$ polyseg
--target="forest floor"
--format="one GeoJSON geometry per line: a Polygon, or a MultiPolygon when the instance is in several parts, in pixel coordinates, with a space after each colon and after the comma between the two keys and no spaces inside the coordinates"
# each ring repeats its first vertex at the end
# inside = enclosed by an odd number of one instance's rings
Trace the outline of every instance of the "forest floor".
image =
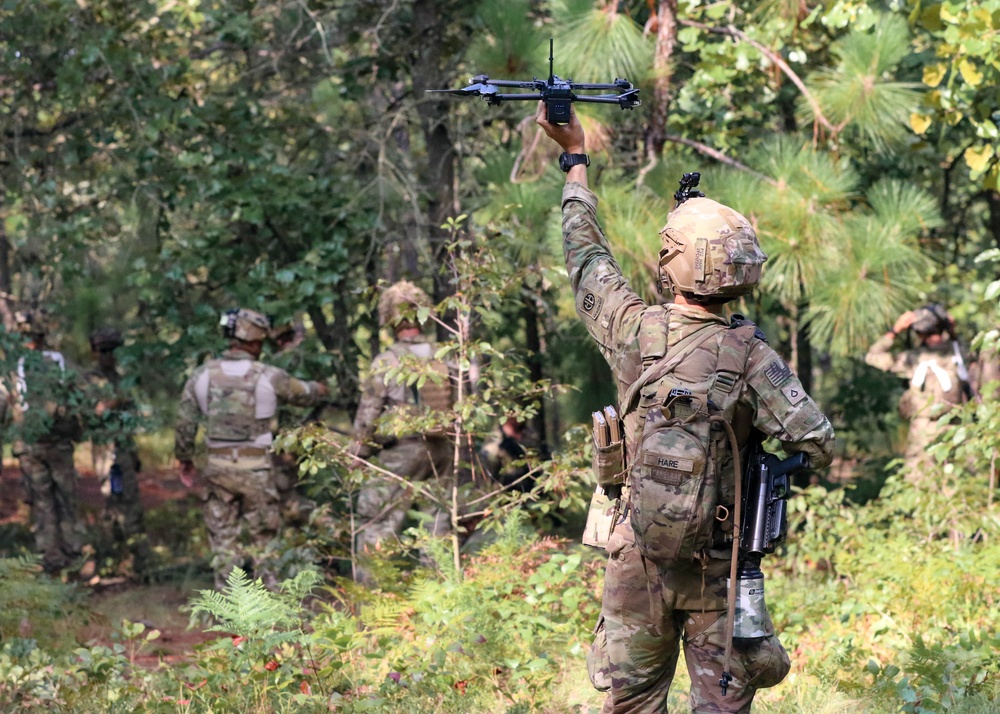
{"type": "MultiPolygon", "coordinates": [[[[123,619],[144,624],[147,630],[158,630],[162,634],[134,658],[137,664],[156,667],[161,661],[173,665],[184,660],[198,645],[219,635],[189,628],[188,603],[201,589],[212,589],[213,581],[204,558],[182,558],[179,565],[153,571],[148,584],[116,573],[114,560],[103,557],[97,576],[76,585],[84,592],[89,618],[76,628],[76,638],[81,646],[111,645],[123,619]]],[[[141,497],[147,518],[148,530],[154,549],[171,551],[188,536],[187,519],[178,520],[173,514],[199,508],[196,496],[181,484],[173,469],[146,470],[139,475],[141,497]]],[[[5,552],[12,553],[21,548],[32,552],[33,542],[29,527],[30,507],[25,503],[26,491],[16,461],[6,460],[3,466],[0,488],[0,538],[5,552]]],[[[79,463],[77,491],[80,510],[89,534],[106,537],[109,527],[101,517],[105,500],[96,474],[79,463]]],[[[98,544],[98,555],[105,548],[98,544]]]]}

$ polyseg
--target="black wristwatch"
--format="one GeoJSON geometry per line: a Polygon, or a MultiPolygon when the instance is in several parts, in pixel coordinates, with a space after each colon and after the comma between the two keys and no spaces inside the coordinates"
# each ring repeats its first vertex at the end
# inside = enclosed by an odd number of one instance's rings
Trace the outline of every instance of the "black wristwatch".
{"type": "Polygon", "coordinates": [[[563,172],[567,172],[574,166],[581,164],[588,166],[590,165],[590,160],[588,154],[572,154],[564,152],[559,156],[559,164],[560,168],[563,172]]]}

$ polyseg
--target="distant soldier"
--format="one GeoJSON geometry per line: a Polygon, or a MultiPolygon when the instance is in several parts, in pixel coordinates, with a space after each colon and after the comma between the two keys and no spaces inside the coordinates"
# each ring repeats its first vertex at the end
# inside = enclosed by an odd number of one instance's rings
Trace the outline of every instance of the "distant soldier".
{"type": "Polygon", "coordinates": [[[89,339],[95,368],[87,374],[87,379],[94,391],[93,396],[97,403],[91,431],[95,469],[101,484],[101,492],[106,498],[105,516],[111,520],[115,540],[128,548],[132,555],[132,572],[139,577],[144,576],[149,565],[150,556],[149,545],[144,525],[144,514],[140,496],[138,474],[141,468],[137,447],[133,436],[138,416],[135,403],[123,388],[121,374],[118,368],[115,350],[123,344],[122,334],[114,327],[102,327],[92,332],[89,339]]]}
{"type": "MultiPolygon", "coordinates": [[[[484,443],[480,450],[480,461],[492,479],[499,484],[515,491],[529,492],[537,480],[530,474],[532,467],[527,461],[529,454],[528,449],[538,442],[533,433],[525,423],[510,415],[500,426],[498,433],[484,443]]],[[[547,460],[548,456],[544,447],[539,455],[539,460],[547,460]]]]}
{"type": "Polygon", "coordinates": [[[908,388],[900,400],[899,409],[901,415],[910,421],[904,457],[904,468],[910,480],[919,480],[922,470],[930,463],[927,448],[942,430],[937,421],[943,415],[968,400],[970,394],[969,379],[961,349],[954,335],[954,322],[941,305],[930,304],[913,311],[907,311],[898,317],[892,329],[874,343],[865,356],[866,363],[883,371],[890,372],[909,381],[908,388]],[[915,347],[901,351],[894,355],[892,351],[896,338],[908,330],[917,336],[919,344],[915,347]]]}
{"type": "MultiPolygon", "coordinates": [[[[439,347],[422,333],[421,325],[413,319],[417,309],[431,307],[431,301],[424,291],[408,281],[401,281],[388,288],[381,297],[378,308],[380,325],[393,328],[396,342],[373,359],[370,377],[366,380],[353,426],[354,440],[350,448],[352,454],[366,458],[379,451],[379,465],[410,482],[424,482],[433,479],[440,485],[447,485],[452,477],[454,444],[447,433],[398,432],[391,434],[377,433],[377,421],[382,417],[397,412],[449,410],[453,406],[452,386],[448,366],[433,357],[439,347]],[[439,375],[438,379],[426,379],[421,387],[386,377],[386,371],[399,367],[403,360],[414,358],[428,363],[431,371],[439,375]]],[[[357,511],[364,525],[356,540],[358,552],[401,533],[406,513],[414,501],[413,492],[397,481],[374,475],[358,494],[357,511]]],[[[450,528],[448,514],[434,506],[426,506],[433,518],[429,529],[433,534],[442,534],[450,528]]],[[[359,579],[366,580],[366,574],[359,571],[359,579]]]]}
{"type": "MultiPolygon", "coordinates": [[[[175,431],[175,454],[180,464],[180,478],[187,487],[193,486],[195,474],[193,459],[197,426],[200,420],[206,421],[207,463],[203,473],[207,491],[204,512],[214,559],[217,587],[222,587],[234,565],[245,566],[249,556],[239,538],[243,530],[250,544],[262,546],[277,534],[281,521],[271,450],[278,406],[285,403],[301,406],[313,406],[326,397],[328,390],[324,384],[295,379],[282,370],[257,361],[271,325],[265,316],[253,310],[242,309],[225,312],[222,318],[223,333],[230,341],[230,346],[220,359],[212,359],[195,370],[183,389],[175,431]]],[[[272,585],[276,577],[258,560],[253,560],[253,575],[272,585]]]]}
{"type": "MultiPolygon", "coordinates": [[[[34,525],[36,548],[42,554],[44,571],[54,574],[77,564],[82,556],[84,529],[79,516],[76,490],[77,476],[73,463],[74,443],[82,437],[82,425],[78,413],[70,406],[76,388],[64,357],[59,351],[45,349],[48,328],[46,314],[41,310],[16,312],[17,329],[25,336],[26,346],[32,353],[19,358],[10,395],[11,411],[20,438],[13,444],[12,452],[18,458],[28,492],[34,525]]],[[[87,579],[95,573],[95,562],[87,561],[78,574],[87,579]]]]}

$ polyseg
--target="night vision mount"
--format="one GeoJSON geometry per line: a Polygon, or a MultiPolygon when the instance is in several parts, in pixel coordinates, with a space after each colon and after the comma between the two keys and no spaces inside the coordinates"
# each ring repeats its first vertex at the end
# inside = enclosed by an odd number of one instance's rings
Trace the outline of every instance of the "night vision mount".
{"type": "Polygon", "coordinates": [[[579,102],[617,105],[622,109],[631,109],[641,105],[638,89],[625,79],[616,78],[613,83],[577,83],[570,79],[564,80],[553,73],[553,42],[550,38],[550,73],[548,79],[516,80],[496,80],[483,73],[471,78],[468,86],[460,89],[426,90],[430,92],[482,97],[489,105],[495,106],[505,101],[544,100],[546,107],[546,120],[552,124],[567,124],[570,120],[570,109],[573,102],[579,102]],[[533,89],[533,93],[509,92],[500,92],[505,88],[533,89]],[[611,90],[615,93],[593,94],[578,94],[579,91],[611,90]]]}
{"type": "Polygon", "coordinates": [[[690,198],[705,197],[704,193],[696,189],[700,182],[700,178],[701,174],[698,172],[684,173],[680,181],[680,186],[673,196],[676,202],[675,208],[683,203],[690,198]]]}

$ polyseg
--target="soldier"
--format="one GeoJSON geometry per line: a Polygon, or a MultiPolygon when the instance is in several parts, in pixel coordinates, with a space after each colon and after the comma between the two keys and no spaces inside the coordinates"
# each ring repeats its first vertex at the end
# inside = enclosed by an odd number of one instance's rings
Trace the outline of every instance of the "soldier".
{"type": "MultiPolygon", "coordinates": [[[[78,414],[71,406],[76,388],[64,357],[60,352],[46,349],[47,317],[42,310],[16,312],[17,327],[26,339],[25,346],[40,356],[25,355],[18,360],[13,382],[15,388],[10,396],[14,421],[22,437],[13,443],[12,452],[18,459],[30,499],[37,550],[42,553],[44,570],[52,575],[77,564],[83,553],[84,527],[79,517],[76,491],[77,477],[73,462],[74,444],[82,436],[82,425],[78,414]]],[[[89,559],[78,573],[85,580],[94,574],[96,564],[89,559]]]]}
{"type": "MultiPolygon", "coordinates": [[[[746,454],[753,429],[778,439],[787,453],[805,452],[813,469],[830,463],[835,437],[831,426],[784,362],[767,344],[759,330],[722,317],[724,304],[751,291],[758,282],[764,256],[749,222],[737,212],[706,198],[691,198],[672,212],[661,235],[660,274],[663,287],[674,294],[674,304],[648,306],[628,287],[597,221],[597,197],[588,189],[584,131],[574,114],[567,125],[548,124],[541,101],[535,120],[563,150],[559,164],[568,175],[562,198],[564,252],[578,313],[613,369],[625,418],[627,455],[635,458],[645,422],[625,398],[645,370],[669,359],[680,382],[710,384],[713,397],[724,395],[735,407],[730,420],[740,452],[746,454]],[[739,349],[732,348],[731,332],[739,337],[739,349]]],[[[727,642],[727,579],[732,563],[732,551],[718,523],[706,544],[689,560],[677,560],[664,567],[641,556],[632,525],[635,510],[617,522],[607,546],[609,557],[597,635],[587,662],[593,686],[608,693],[603,712],[664,712],[681,645],[691,679],[690,704],[694,712],[749,712],[756,690],[778,684],[790,668],[787,656],[774,634],[736,646],[730,666],[732,677],[725,692],[720,686],[727,642]]],[[[733,506],[734,482],[733,470],[719,469],[717,509],[733,506]]],[[[639,464],[629,473],[624,500],[629,503],[639,470],[639,464]]],[[[645,414],[656,405],[657,392],[640,396],[645,414]]]]}
{"type": "MultiPolygon", "coordinates": [[[[400,432],[390,435],[376,434],[377,420],[390,413],[414,410],[448,411],[453,403],[451,382],[448,367],[434,356],[438,347],[423,334],[420,324],[414,320],[415,309],[431,307],[431,301],[424,291],[408,281],[401,281],[388,288],[380,298],[378,309],[380,325],[393,328],[396,342],[373,360],[370,376],[365,383],[353,426],[354,439],[349,449],[351,454],[367,458],[377,452],[383,468],[410,482],[424,482],[434,478],[439,485],[448,484],[452,476],[454,444],[446,433],[428,433],[400,432]],[[427,362],[430,370],[439,374],[439,379],[427,379],[422,387],[409,386],[386,377],[386,371],[400,365],[402,360],[414,358],[427,362]]],[[[369,546],[375,547],[381,540],[400,535],[406,513],[414,501],[413,491],[398,481],[375,476],[359,492],[356,510],[363,524],[356,540],[357,551],[362,552],[369,546]]],[[[430,506],[432,518],[430,532],[438,536],[449,529],[449,518],[441,509],[430,506]]],[[[355,572],[360,581],[368,581],[368,574],[360,569],[355,572]]]]}
{"type": "Polygon", "coordinates": [[[907,311],[898,317],[892,329],[874,343],[865,356],[866,363],[883,371],[890,372],[909,381],[908,387],[899,404],[900,415],[909,420],[908,438],[904,454],[904,471],[910,480],[917,481],[930,463],[927,448],[942,430],[937,419],[968,400],[969,392],[969,378],[959,344],[954,337],[954,322],[942,306],[935,304],[928,304],[914,311],[907,311]],[[903,350],[894,356],[892,350],[896,337],[908,330],[913,331],[920,344],[915,348],[903,350]]]}
{"type": "MultiPolygon", "coordinates": [[[[202,475],[206,484],[204,511],[218,588],[222,588],[233,566],[245,566],[249,556],[239,538],[244,530],[250,544],[261,546],[277,534],[281,521],[271,450],[277,407],[283,403],[311,407],[326,397],[328,390],[324,384],[297,380],[281,370],[258,361],[269,329],[269,320],[253,309],[228,310],[222,317],[223,334],[229,339],[229,348],[220,359],[211,359],[195,370],[183,389],[175,430],[175,454],[180,464],[180,479],[189,488],[194,485],[195,468],[193,462],[197,423],[204,418],[206,425],[207,463],[202,475]]],[[[253,558],[253,575],[273,584],[276,578],[261,561],[253,558]]]]}
{"type": "MultiPolygon", "coordinates": [[[[529,475],[532,467],[527,461],[529,448],[537,444],[537,438],[532,438],[533,433],[525,423],[510,415],[500,426],[498,433],[484,443],[480,450],[480,462],[494,481],[515,491],[528,492],[533,488],[536,479],[529,475]]],[[[547,450],[543,447],[538,455],[540,461],[548,460],[547,450]]]]}
{"type": "Polygon", "coordinates": [[[140,496],[138,474],[141,468],[137,447],[133,436],[137,418],[136,405],[123,388],[114,351],[124,343],[120,331],[112,327],[101,327],[91,333],[89,339],[95,368],[86,375],[95,392],[96,408],[92,436],[94,464],[106,502],[105,515],[111,522],[115,540],[128,548],[132,555],[132,573],[141,578],[145,576],[150,557],[149,545],[144,525],[144,514],[140,496]]]}

